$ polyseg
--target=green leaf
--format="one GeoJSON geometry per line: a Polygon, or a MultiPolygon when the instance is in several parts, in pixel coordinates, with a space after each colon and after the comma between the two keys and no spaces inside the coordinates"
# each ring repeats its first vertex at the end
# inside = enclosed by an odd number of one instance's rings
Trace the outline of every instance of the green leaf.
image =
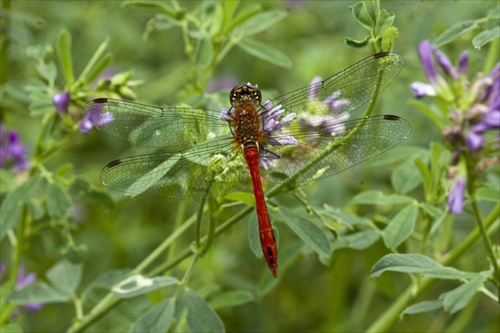
{"type": "Polygon", "coordinates": [[[282,220],[291,229],[312,249],[318,254],[323,262],[329,259],[331,252],[331,247],[327,237],[324,231],[310,220],[315,218],[312,216],[305,216],[301,213],[282,207],[279,211],[282,220]]]}
{"type": "Polygon", "coordinates": [[[394,171],[391,175],[391,181],[392,185],[396,192],[404,194],[409,192],[413,190],[419,186],[422,182],[422,178],[420,177],[420,173],[413,160],[409,159],[404,163],[400,164],[394,171]]]}
{"type": "Polygon", "coordinates": [[[32,198],[27,204],[29,208],[30,213],[32,216],[33,220],[37,220],[42,218],[45,214],[46,213],[46,209],[38,198],[32,198]]]}
{"type": "Polygon", "coordinates": [[[360,2],[356,4],[357,5],[347,7],[349,8],[349,9],[352,13],[355,19],[360,25],[366,29],[366,30],[371,32],[373,27],[374,27],[374,23],[372,19],[369,15],[366,9],[364,2],[360,2]]]}
{"type": "Polygon", "coordinates": [[[114,207],[114,203],[110,196],[106,192],[102,192],[91,188],[90,184],[85,180],[77,177],[68,189],[68,193],[73,197],[80,201],[82,201],[86,203],[100,205],[110,210],[114,207]]]}
{"type": "Polygon", "coordinates": [[[50,62],[51,63],[40,63],[36,65],[36,68],[38,72],[46,81],[50,82],[54,82],[56,78],[57,74],[57,69],[54,63],[50,62]]]}
{"type": "Polygon", "coordinates": [[[415,314],[430,311],[436,310],[442,307],[444,305],[443,304],[442,300],[434,300],[432,301],[425,301],[414,304],[408,307],[400,314],[400,318],[404,316],[406,314],[415,314]]]}
{"type": "Polygon", "coordinates": [[[380,236],[377,230],[371,229],[367,229],[350,234],[346,236],[340,236],[338,240],[334,242],[332,246],[332,250],[335,251],[339,249],[348,248],[358,250],[362,250],[367,248],[371,246],[379,240],[380,236]]]}
{"type": "Polygon", "coordinates": [[[161,276],[152,278],[148,278],[138,274],[126,278],[115,285],[112,289],[113,293],[121,298],[131,298],[140,295],[169,286],[177,284],[178,280],[176,278],[165,276],[161,276]]]}
{"type": "Polygon", "coordinates": [[[47,278],[51,283],[54,288],[68,295],[74,294],[81,281],[82,273],[82,265],[78,264],[78,265],[73,264],[66,260],[62,260],[52,267],[46,274],[47,278]]]}
{"type": "Polygon", "coordinates": [[[71,199],[67,193],[60,184],[56,183],[52,183],[47,186],[45,194],[47,209],[49,215],[54,218],[63,218],[66,214],[67,211],[72,205],[71,199]]]}
{"type": "Polygon", "coordinates": [[[500,198],[500,190],[499,188],[481,187],[476,191],[476,198],[480,201],[493,202],[497,203],[498,202],[498,198],[500,198]]]}
{"type": "Polygon", "coordinates": [[[43,45],[30,46],[26,47],[26,54],[30,57],[31,57],[40,62],[43,62],[44,58],[49,54],[52,53],[53,49],[51,45],[47,44],[43,44],[43,45]]]}
{"type": "Polygon", "coordinates": [[[457,39],[471,31],[479,27],[479,26],[476,20],[468,20],[457,23],[445,31],[435,40],[433,44],[439,47],[449,43],[457,39]]]}
{"type": "Polygon", "coordinates": [[[249,38],[242,39],[238,45],[247,53],[256,57],[285,68],[290,68],[292,64],[291,59],[287,55],[273,47],[267,44],[261,43],[256,41],[249,38]]]}
{"type": "Polygon", "coordinates": [[[235,34],[240,34],[245,37],[253,35],[265,30],[279,21],[286,17],[289,14],[285,11],[279,10],[270,10],[272,11],[260,12],[255,15],[251,17],[234,30],[235,34]]]}
{"type": "Polygon", "coordinates": [[[19,222],[22,209],[22,205],[29,201],[32,195],[36,190],[41,180],[41,176],[34,175],[4,198],[0,210],[0,240],[4,237],[7,231],[15,226],[19,222]]]}
{"type": "Polygon", "coordinates": [[[345,211],[345,210],[334,208],[326,204],[325,205],[325,215],[332,219],[336,220],[343,225],[350,227],[359,226],[369,226],[371,221],[367,218],[356,215],[345,211]]]}
{"type": "Polygon", "coordinates": [[[187,311],[187,321],[191,332],[226,332],[223,323],[220,318],[208,305],[197,293],[190,289],[188,289],[183,295],[183,302],[187,311]]]}
{"type": "Polygon", "coordinates": [[[255,199],[254,195],[249,192],[242,192],[238,191],[236,192],[232,192],[223,197],[228,200],[240,202],[246,204],[250,206],[255,206],[255,199]]]}
{"type": "Polygon", "coordinates": [[[210,305],[212,309],[217,310],[215,309],[234,307],[248,303],[257,300],[254,294],[248,291],[240,290],[235,291],[230,291],[222,294],[214,298],[210,301],[210,305]]]}
{"type": "Polygon", "coordinates": [[[42,99],[38,100],[34,100],[29,106],[30,114],[31,116],[36,117],[40,116],[46,113],[54,110],[54,105],[51,99],[47,96],[42,99]]]}
{"type": "Polygon", "coordinates": [[[62,251],[62,253],[65,257],[67,259],[72,263],[75,264],[79,264],[83,262],[88,252],[88,246],[85,244],[78,245],[78,246],[74,244],[68,244],[62,251]]]}
{"type": "Polygon", "coordinates": [[[151,12],[156,13],[162,13],[171,17],[177,19],[178,11],[174,7],[167,3],[154,0],[155,1],[133,0],[130,0],[122,2],[121,7],[124,8],[137,8],[137,9],[151,12]]]}
{"type": "Polygon", "coordinates": [[[196,49],[194,57],[194,62],[195,66],[199,69],[204,69],[208,67],[212,63],[213,59],[213,48],[212,41],[209,35],[203,35],[198,41],[196,45],[196,49]]]}
{"type": "Polygon", "coordinates": [[[392,52],[393,49],[395,44],[395,40],[399,37],[399,33],[398,29],[394,27],[389,27],[383,34],[382,38],[381,47],[382,51],[391,52],[392,52]]]}
{"type": "Polygon", "coordinates": [[[262,6],[259,4],[253,2],[249,2],[246,6],[235,11],[234,10],[238,2],[236,1],[231,1],[232,6],[229,6],[226,4],[230,1],[224,1],[225,12],[224,17],[229,23],[226,28],[224,32],[225,34],[229,34],[232,30],[241,25],[255,15],[262,12],[262,6]],[[233,11],[238,14],[234,19],[230,21],[230,17],[234,15],[233,11]]]}
{"type": "Polygon", "coordinates": [[[111,63],[112,57],[110,53],[107,53],[103,58],[99,59],[96,63],[90,70],[86,78],[87,82],[92,82],[98,78],[98,77],[109,65],[111,63]]]}
{"type": "Polygon", "coordinates": [[[498,26],[497,26],[492,29],[487,30],[483,31],[473,38],[472,42],[474,47],[479,50],[481,47],[495,39],[500,37],[500,27],[498,26]]]}
{"type": "Polygon", "coordinates": [[[57,49],[56,49],[66,81],[69,83],[73,82],[74,78],[73,67],[71,53],[71,36],[69,32],[65,29],[64,29],[59,33],[59,37],[57,43],[57,49]]]}
{"type": "Polygon", "coordinates": [[[36,282],[30,284],[20,290],[14,292],[7,298],[13,303],[19,305],[26,305],[36,303],[42,303],[65,302],[71,300],[71,295],[62,292],[43,282],[36,281],[36,282]]]}
{"type": "Polygon", "coordinates": [[[390,28],[391,27],[393,23],[395,18],[395,14],[391,12],[392,13],[388,13],[385,9],[382,9],[379,16],[377,17],[375,25],[374,33],[376,37],[382,37],[386,30],[390,28]]]}
{"type": "Polygon", "coordinates": [[[422,204],[421,202],[421,207],[423,210],[424,211],[431,216],[431,217],[436,218],[444,213],[444,210],[441,208],[425,202],[423,202],[422,204]]]}
{"type": "Polygon", "coordinates": [[[80,81],[86,84],[90,83],[89,78],[89,74],[94,71],[95,71],[94,67],[96,67],[100,58],[102,57],[109,43],[109,38],[106,38],[99,46],[97,50],[94,53],[92,57],[76,81],[80,81]]]}
{"type": "Polygon", "coordinates": [[[478,273],[472,273],[460,271],[454,268],[442,266],[441,264],[426,256],[418,254],[388,254],[379,260],[372,268],[370,277],[379,277],[383,272],[388,271],[422,274],[426,276],[442,279],[458,279],[471,278],[475,277],[478,273]]]}
{"type": "Polygon", "coordinates": [[[175,302],[172,298],[168,298],[149,308],[144,314],[142,314],[139,318],[134,324],[129,332],[134,333],[146,333],[167,332],[171,324],[174,317],[175,311],[175,302]]]}
{"type": "Polygon", "coordinates": [[[114,285],[118,283],[127,277],[130,273],[130,269],[122,269],[120,270],[113,270],[107,271],[101,274],[90,283],[86,287],[83,293],[83,297],[86,299],[93,299],[94,295],[98,293],[103,290],[110,291],[114,285]]]}
{"type": "Polygon", "coordinates": [[[351,203],[356,204],[363,204],[384,205],[409,204],[414,202],[414,199],[408,196],[392,194],[387,196],[379,191],[372,190],[366,191],[360,193],[354,197],[351,201],[351,203]]]}
{"type": "Polygon", "coordinates": [[[427,165],[424,161],[419,158],[418,158],[414,160],[415,167],[416,166],[419,170],[420,174],[419,178],[423,180],[424,194],[425,192],[426,197],[430,198],[432,196],[432,192],[433,182],[431,173],[427,166],[427,165]]]}
{"type": "Polygon", "coordinates": [[[463,308],[469,303],[473,296],[477,293],[479,289],[487,279],[483,274],[478,274],[470,280],[458,287],[452,291],[445,294],[443,298],[443,305],[445,310],[451,313],[455,313],[463,308]]]}
{"type": "Polygon", "coordinates": [[[384,242],[388,248],[393,249],[400,245],[402,243],[410,236],[414,229],[418,214],[418,209],[416,204],[410,204],[402,209],[389,223],[385,229],[383,234],[384,242]]]}
{"type": "Polygon", "coordinates": [[[148,39],[150,34],[155,31],[164,31],[172,28],[176,26],[177,26],[178,22],[174,19],[171,17],[161,14],[159,14],[152,18],[147,22],[145,30],[143,34],[143,39],[146,40],[148,39]]]}
{"type": "Polygon", "coordinates": [[[371,37],[369,36],[368,35],[365,39],[361,40],[356,40],[349,37],[345,37],[345,40],[344,40],[347,46],[353,48],[360,48],[364,47],[370,43],[371,41],[371,37]]]}
{"type": "Polygon", "coordinates": [[[14,176],[14,174],[2,168],[1,170],[0,168],[0,194],[2,195],[6,195],[11,192],[16,188],[17,184],[17,182],[14,176]]]}

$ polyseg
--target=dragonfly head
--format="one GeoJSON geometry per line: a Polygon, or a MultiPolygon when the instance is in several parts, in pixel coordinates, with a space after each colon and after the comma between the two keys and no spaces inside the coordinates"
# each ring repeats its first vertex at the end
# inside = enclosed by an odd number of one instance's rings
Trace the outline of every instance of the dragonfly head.
{"type": "Polygon", "coordinates": [[[261,100],[261,93],[258,87],[254,86],[249,83],[243,85],[234,87],[230,93],[230,101],[232,106],[236,108],[237,107],[251,103],[256,107],[260,106],[261,100]]]}

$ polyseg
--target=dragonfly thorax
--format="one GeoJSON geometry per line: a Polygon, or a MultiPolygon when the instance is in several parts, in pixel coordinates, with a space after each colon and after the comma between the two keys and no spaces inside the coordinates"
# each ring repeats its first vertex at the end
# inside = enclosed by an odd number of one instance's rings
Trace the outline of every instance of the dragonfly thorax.
{"type": "Polygon", "coordinates": [[[257,86],[253,86],[248,83],[243,85],[234,87],[230,93],[230,101],[232,106],[236,108],[240,106],[245,106],[249,104],[256,108],[256,107],[260,106],[261,100],[261,92],[257,86]]]}

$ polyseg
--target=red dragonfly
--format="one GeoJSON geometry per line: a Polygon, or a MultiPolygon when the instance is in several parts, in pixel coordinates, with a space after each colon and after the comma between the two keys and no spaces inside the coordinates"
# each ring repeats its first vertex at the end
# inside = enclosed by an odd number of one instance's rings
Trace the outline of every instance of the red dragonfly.
{"type": "Polygon", "coordinates": [[[411,127],[407,121],[395,115],[381,115],[349,121],[349,114],[374,97],[396,77],[403,65],[402,59],[398,54],[383,52],[371,56],[324,80],[316,79],[309,85],[263,103],[260,90],[249,83],[233,88],[230,94],[231,107],[222,111],[181,107],[156,107],[128,101],[106,98],[95,99],[84,106],[84,121],[112,136],[143,146],[162,150],[156,153],[114,160],[105,166],[101,173],[102,184],[132,195],[153,195],[176,199],[200,200],[209,197],[221,196],[235,190],[250,179],[253,184],[262,250],[268,266],[275,278],[278,274],[278,251],[264,196],[261,178],[274,183],[306,182],[336,174],[392,148],[411,135],[411,127]]]}

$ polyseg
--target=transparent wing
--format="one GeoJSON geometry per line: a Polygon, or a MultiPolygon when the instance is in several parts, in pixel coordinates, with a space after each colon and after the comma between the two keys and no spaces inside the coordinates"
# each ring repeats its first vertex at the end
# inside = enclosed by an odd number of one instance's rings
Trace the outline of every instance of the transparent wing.
{"type": "Polygon", "coordinates": [[[227,122],[221,118],[218,111],[179,107],[157,107],[128,101],[106,98],[100,98],[87,103],[83,108],[83,119],[90,122],[96,128],[112,136],[140,146],[162,148],[168,151],[186,150],[192,147],[208,138],[231,133],[227,122]]]}
{"type": "Polygon", "coordinates": [[[299,113],[304,112],[309,113],[312,109],[317,108],[318,101],[324,101],[332,98],[332,94],[337,101],[345,101],[337,111],[337,116],[341,116],[352,112],[371,99],[376,93],[380,93],[386,86],[390,84],[400,71],[404,64],[402,58],[398,54],[383,52],[368,57],[332,76],[324,80],[287,93],[271,101],[271,109],[278,105],[288,113],[294,112],[299,113]]]}
{"type": "Polygon", "coordinates": [[[249,175],[243,156],[239,150],[233,150],[232,136],[207,141],[188,150],[175,153],[163,153],[137,156],[120,159],[111,162],[101,171],[101,180],[103,184],[131,195],[151,195],[177,199],[199,200],[208,197],[220,196],[235,190],[243,183],[247,182],[249,175]]]}
{"type": "MultiPolygon", "coordinates": [[[[313,129],[301,130],[297,127],[288,133],[297,138],[298,144],[278,147],[267,146],[270,166],[268,169],[261,169],[263,175],[267,181],[277,183],[284,182],[287,178],[292,177],[294,182],[306,182],[333,175],[380,154],[394,147],[407,138],[411,133],[411,126],[407,121],[397,116],[383,115],[348,121],[341,123],[326,123],[313,129]],[[300,169],[304,169],[302,173],[296,174],[300,169]]],[[[261,159],[267,156],[261,154],[261,159]]],[[[279,140],[279,136],[274,138],[279,140]]]]}

